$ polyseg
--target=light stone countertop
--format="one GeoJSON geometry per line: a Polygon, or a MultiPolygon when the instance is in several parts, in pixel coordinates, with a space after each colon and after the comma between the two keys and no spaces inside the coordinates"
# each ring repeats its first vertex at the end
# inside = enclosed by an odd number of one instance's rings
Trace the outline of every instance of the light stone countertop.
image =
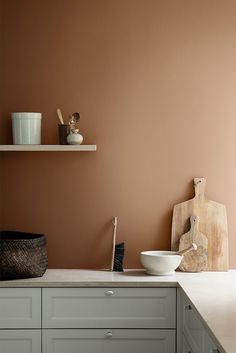
{"type": "Polygon", "coordinates": [[[194,306],[200,315],[202,319],[212,336],[218,343],[222,353],[236,353],[236,270],[232,270],[228,272],[207,272],[195,274],[186,273],[179,277],[179,284],[194,306]]]}
{"type": "Polygon", "coordinates": [[[222,353],[236,353],[236,270],[231,270],[228,272],[213,272],[185,273],[177,272],[171,276],[149,276],[142,270],[127,270],[123,273],[119,273],[102,270],[74,270],[52,269],[46,271],[45,275],[40,278],[27,279],[8,281],[0,281],[0,287],[98,287],[181,287],[190,300],[192,304],[198,312],[213,338],[217,341],[222,353]]]}
{"type": "Polygon", "coordinates": [[[86,270],[64,269],[49,269],[42,277],[38,278],[4,281],[0,281],[0,287],[176,287],[178,284],[177,273],[171,276],[147,276],[144,270],[125,270],[125,272],[111,272],[108,270],[86,270]]]}

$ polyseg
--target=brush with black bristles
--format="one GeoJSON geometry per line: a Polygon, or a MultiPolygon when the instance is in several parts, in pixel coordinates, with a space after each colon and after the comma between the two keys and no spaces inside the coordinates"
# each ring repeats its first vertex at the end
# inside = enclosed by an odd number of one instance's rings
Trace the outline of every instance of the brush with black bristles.
{"type": "Polygon", "coordinates": [[[112,220],[113,228],[113,237],[112,250],[111,269],[109,270],[117,272],[123,272],[123,266],[124,248],[124,242],[118,244],[114,244],[116,243],[116,239],[117,221],[117,217],[114,217],[113,222],[112,220]]]}

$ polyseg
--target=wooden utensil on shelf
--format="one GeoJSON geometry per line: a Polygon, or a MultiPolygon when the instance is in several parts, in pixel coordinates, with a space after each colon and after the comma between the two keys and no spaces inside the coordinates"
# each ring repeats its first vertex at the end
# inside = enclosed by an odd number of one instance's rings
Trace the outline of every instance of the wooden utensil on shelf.
{"type": "Polygon", "coordinates": [[[179,244],[179,250],[180,252],[189,247],[189,245],[194,243],[197,247],[196,251],[188,252],[183,258],[179,267],[180,270],[186,272],[199,272],[207,269],[207,259],[208,241],[207,237],[203,234],[199,232],[198,228],[199,222],[199,218],[195,215],[191,215],[190,221],[191,227],[189,231],[181,236],[179,244]]]}
{"type": "Polygon", "coordinates": [[[189,222],[191,215],[195,214],[200,219],[199,228],[199,232],[204,234],[208,240],[207,260],[208,264],[206,270],[211,271],[228,271],[228,241],[227,220],[226,209],[224,205],[207,199],[204,194],[206,181],[206,178],[194,178],[194,183],[195,197],[189,200],[178,204],[174,206],[172,222],[171,247],[172,251],[177,251],[179,247],[179,241],[181,236],[189,230],[189,222]]]}
{"type": "Polygon", "coordinates": [[[57,113],[60,123],[60,124],[64,125],[64,122],[61,111],[58,107],[57,112],[57,113]]]}

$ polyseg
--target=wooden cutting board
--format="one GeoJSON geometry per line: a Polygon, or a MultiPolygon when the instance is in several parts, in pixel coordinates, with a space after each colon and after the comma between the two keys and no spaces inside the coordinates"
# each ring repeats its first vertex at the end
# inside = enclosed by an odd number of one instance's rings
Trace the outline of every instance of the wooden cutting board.
{"type": "Polygon", "coordinates": [[[189,252],[184,255],[179,268],[181,271],[190,272],[198,272],[203,271],[207,269],[207,259],[208,239],[204,234],[200,233],[198,228],[199,224],[199,217],[193,214],[190,218],[190,231],[184,234],[180,237],[179,246],[179,251],[183,250],[189,247],[194,242],[197,246],[197,250],[193,250],[189,252]]]}
{"type": "Polygon", "coordinates": [[[208,260],[207,271],[228,271],[228,241],[227,220],[226,209],[224,205],[207,199],[204,194],[205,190],[206,178],[194,178],[194,183],[195,197],[189,200],[174,206],[172,222],[171,247],[172,251],[177,251],[179,247],[179,242],[181,235],[189,231],[190,227],[190,218],[193,214],[199,216],[199,231],[208,237],[208,249],[207,254],[208,260]]]}

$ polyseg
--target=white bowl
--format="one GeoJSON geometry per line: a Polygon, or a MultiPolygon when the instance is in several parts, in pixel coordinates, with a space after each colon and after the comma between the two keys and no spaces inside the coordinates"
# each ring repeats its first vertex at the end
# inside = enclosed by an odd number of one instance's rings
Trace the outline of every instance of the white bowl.
{"type": "Polygon", "coordinates": [[[140,253],[140,259],[143,266],[146,270],[148,274],[155,275],[169,275],[174,274],[174,270],[179,266],[183,257],[183,256],[176,254],[176,252],[168,251],[144,251],[140,253]]]}

